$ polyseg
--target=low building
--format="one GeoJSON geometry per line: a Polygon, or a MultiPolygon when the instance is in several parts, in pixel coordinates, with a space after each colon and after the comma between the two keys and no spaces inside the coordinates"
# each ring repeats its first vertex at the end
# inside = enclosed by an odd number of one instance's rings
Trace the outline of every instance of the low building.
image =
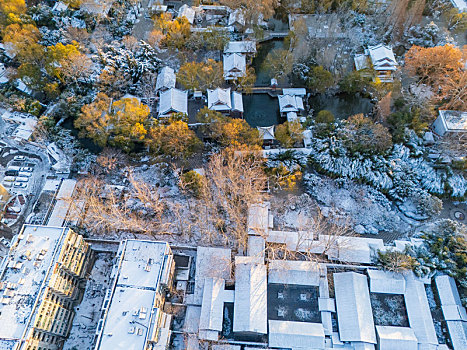
{"type": "Polygon", "coordinates": [[[108,291],[102,307],[102,317],[98,324],[97,335],[95,341],[95,350],[120,349],[132,349],[136,350],[157,349],[166,349],[171,335],[170,328],[171,316],[163,312],[165,297],[165,291],[171,287],[175,268],[172,252],[168,243],[157,241],[135,240],[131,239],[122,242],[117,253],[117,261],[112,272],[111,278],[113,279],[112,287],[108,291]]]}
{"type": "Polygon", "coordinates": [[[223,59],[223,69],[224,79],[228,81],[231,80],[235,80],[246,75],[246,55],[237,53],[233,53],[231,54],[224,54],[223,59]]]}
{"type": "Polygon", "coordinates": [[[160,96],[158,117],[168,117],[173,114],[178,113],[188,114],[188,96],[186,91],[182,91],[174,88],[171,88],[163,92],[162,92],[160,96]]]}
{"type": "Polygon", "coordinates": [[[54,14],[58,14],[63,12],[67,10],[68,9],[68,5],[60,1],[59,1],[55,3],[52,9],[52,11],[54,14]]]}
{"type": "Polygon", "coordinates": [[[177,18],[180,18],[185,17],[191,25],[192,24],[194,23],[195,15],[196,13],[194,9],[186,4],[184,4],[179,9],[177,18]]]}
{"type": "Polygon", "coordinates": [[[363,54],[359,54],[355,55],[354,60],[355,67],[357,71],[368,69],[373,69],[376,73],[377,77],[380,81],[385,82],[393,82],[393,75],[396,70],[398,65],[391,47],[381,44],[377,45],[368,47],[363,54]]]}
{"type": "Polygon", "coordinates": [[[435,279],[436,286],[444,319],[446,323],[453,349],[456,350],[467,349],[467,314],[465,309],[462,305],[455,281],[452,277],[445,275],[441,276],[437,276],[435,279]]]}
{"type": "Polygon", "coordinates": [[[38,119],[32,115],[18,112],[5,111],[1,118],[2,118],[4,122],[11,124],[15,126],[15,128],[11,135],[15,141],[22,142],[28,141],[31,137],[36,128],[38,121],[38,119]]]}
{"type": "Polygon", "coordinates": [[[241,32],[244,29],[245,25],[245,20],[243,12],[241,9],[236,9],[229,14],[228,22],[228,26],[234,28],[237,32],[241,32]]]}
{"type": "Polygon", "coordinates": [[[5,349],[30,350],[60,350],[70,331],[74,315],[73,309],[79,300],[81,283],[84,279],[89,266],[91,250],[81,235],[76,234],[69,228],[29,225],[25,225],[18,236],[14,240],[8,256],[0,267],[0,348],[5,349]]]}
{"type": "Polygon", "coordinates": [[[162,68],[157,77],[156,86],[156,92],[163,92],[173,88],[175,88],[176,82],[176,75],[174,69],[168,66],[166,66],[162,68]]]}
{"type": "Polygon", "coordinates": [[[256,41],[246,40],[244,41],[232,41],[228,43],[224,49],[224,54],[234,54],[232,53],[244,54],[248,56],[254,56],[256,53],[256,41]]]}
{"type": "Polygon", "coordinates": [[[260,136],[263,140],[263,144],[268,145],[274,144],[273,143],[275,139],[274,131],[275,127],[273,124],[272,126],[266,127],[257,127],[260,136]]]}
{"type": "Polygon", "coordinates": [[[458,137],[467,137],[467,112],[461,111],[443,110],[439,110],[439,114],[437,118],[434,122],[432,126],[434,132],[440,136],[445,137],[453,136],[458,137]]]}
{"type": "Polygon", "coordinates": [[[279,105],[279,110],[282,116],[287,117],[292,120],[296,119],[298,113],[302,113],[304,110],[303,98],[299,95],[290,94],[278,95],[279,105]],[[288,114],[290,113],[295,113],[295,115],[288,114]]]}
{"type": "Polygon", "coordinates": [[[217,88],[214,90],[207,89],[208,99],[208,108],[222,113],[234,117],[242,117],[243,113],[243,103],[242,94],[234,91],[232,93],[230,88],[225,89],[221,88],[217,88]]]}

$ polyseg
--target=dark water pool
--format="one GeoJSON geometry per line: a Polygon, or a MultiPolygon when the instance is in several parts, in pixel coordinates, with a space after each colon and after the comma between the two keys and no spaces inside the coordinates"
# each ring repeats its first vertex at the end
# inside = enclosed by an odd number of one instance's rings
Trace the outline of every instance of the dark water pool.
{"type": "Polygon", "coordinates": [[[272,97],[268,94],[264,93],[265,94],[257,94],[245,95],[243,96],[244,118],[251,127],[278,125],[286,120],[280,117],[278,97],[272,97]]]}
{"type": "Polygon", "coordinates": [[[255,72],[257,79],[255,85],[258,86],[269,86],[271,77],[267,71],[263,69],[263,64],[269,52],[275,49],[284,49],[284,42],[280,38],[275,40],[271,40],[257,45],[257,54],[253,60],[252,65],[255,70],[255,72]]]}
{"type": "Polygon", "coordinates": [[[329,96],[329,95],[320,94],[315,96],[311,96],[308,101],[309,105],[314,111],[315,116],[320,110],[328,110],[333,113],[336,119],[345,119],[353,115],[361,113],[365,114],[369,114],[372,110],[374,106],[370,99],[355,95],[342,94],[329,96]]]}

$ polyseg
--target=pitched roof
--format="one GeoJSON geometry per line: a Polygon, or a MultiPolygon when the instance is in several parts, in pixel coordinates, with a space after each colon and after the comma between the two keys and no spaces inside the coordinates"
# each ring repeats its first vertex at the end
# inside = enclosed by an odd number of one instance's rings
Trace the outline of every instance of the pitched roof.
{"type": "Polygon", "coordinates": [[[418,342],[413,330],[408,327],[382,326],[376,326],[376,328],[378,339],[378,345],[380,350],[404,349],[405,350],[418,350],[418,342]]]}
{"type": "Polygon", "coordinates": [[[281,114],[282,113],[293,112],[297,112],[304,109],[302,97],[293,95],[280,95],[278,96],[279,102],[279,106],[281,114]]]}
{"type": "Polygon", "coordinates": [[[275,140],[274,131],[275,126],[273,124],[272,126],[264,127],[257,127],[259,133],[263,140],[275,140]]]}
{"type": "Polygon", "coordinates": [[[166,66],[162,68],[157,77],[156,87],[156,91],[157,91],[164,88],[165,89],[175,88],[176,80],[176,76],[174,71],[171,67],[167,66],[166,66]]]}
{"type": "Polygon", "coordinates": [[[220,278],[206,278],[204,284],[203,295],[200,319],[199,327],[199,331],[206,330],[222,331],[223,319],[223,309],[225,301],[233,302],[233,291],[229,291],[225,290],[225,280],[220,278]],[[231,294],[232,300],[228,299],[231,294]]]}
{"type": "Polygon", "coordinates": [[[353,272],[343,272],[341,273],[334,273],[334,284],[337,309],[339,334],[341,341],[363,342],[376,344],[376,337],[368,287],[367,278],[365,275],[353,272]]]}
{"type": "Polygon", "coordinates": [[[246,69],[246,57],[244,54],[235,53],[231,54],[224,54],[223,59],[223,66],[224,76],[226,79],[230,79],[240,77],[245,75],[246,69]]]}
{"type": "Polygon", "coordinates": [[[310,261],[275,260],[271,260],[269,266],[268,283],[289,284],[313,286],[319,286],[320,272],[318,263],[310,261]]]}
{"type": "Polygon", "coordinates": [[[243,108],[243,101],[242,94],[234,91],[231,96],[232,98],[232,110],[234,111],[238,111],[243,113],[244,109],[243,108]]]}
{"type": "Polygon", "coordinates": [[[214,90],[207,89],[208,95],[208,108],[213,110],[224,111],[232,109],[232,103],[231,99],[230,88],[224,89],[219,87],[214,90]]]}
{"type": "Polygon", "coordinates": [[[178,112],[187,114],[187,92],[183,91],[173,88],[168,90],[161,93],[160,97],[159,112],[159,116],[165,115],[173,112],[178,113],[178,112]]]}
{"type": "Polygon", "coordinates": [[[228,22],[228,26],[231,26],[237,24],[244,26],[245,24],[245,19],[243,13],[241,9],[236,9],[229,14],[228,22]]]}
{"type": "Polygon", "coordinates": [[[368,53],[372,63],[374,70],[396,70],[397,64],[392,48],[388,46],[382,44],[377,45],[368,47],[368,53]]]}
{"type": "Polygon", "coordinates": [[[256,41],[247,40],[245,41],[232,41],[228,43],[224,49],[224,53],[228,54],[233,53],[256,54],[256,41]]]}
{"type": "Polygon", "coordinates": [[[234,332],[249,332],[267,334],[267,272],[266,265],[255,262],[250,257],[236,256],[235,259],[235,278],[236,276],[233,329],[234,332]]]}
{"type": "Polygon", "coordinates": [[[195,16],[195,10],[191,7],[186,4],[183,4],[179,9],[177,18],[185,17],[191,25],[192,24],[193,24],[195,16]]]}
{"type": "Polygon", "coordinates": [[[269,320],[269,346],[280,348],[305,349],[324,349],[325,343],[324,345],[325,338],[324,329],[322,323],[299,322],[291,321],[269,320]]]}
{"type": "Polygon", "coordinates": [[[401,274],[397,274],[392,272],[370,269],[367,272],[370,278],[370,291],[373,293],[401,294],[404,294],[405,290],[405,279],[401,274]]]}
{"type": "Polygon", "coordinates": [[[304,88],[285,88],[281,91],[283,91],[283,95],[301,96],[303,96],[302,97],[306,95],[306,89],[304,88]]]}
{"type": "Polygon", "coordinates": [[[438,342],[426,293],[424,284],[416,278],[413,273],[408,273],[405,275],[406,283],[406,289],[404,296],[410,327],[412,328],[418,340],[419,344],[438,344],[438,342]]]}

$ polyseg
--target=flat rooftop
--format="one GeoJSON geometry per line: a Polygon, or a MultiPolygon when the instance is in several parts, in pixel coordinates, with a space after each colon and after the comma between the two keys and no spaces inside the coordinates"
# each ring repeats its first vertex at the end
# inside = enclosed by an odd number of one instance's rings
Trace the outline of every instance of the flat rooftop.
{"type": "Polygon", "coordinates": [[[152,337],[152,327],[161,310],[155,306],[160,284],[165,282],[165,264],[169,262],[170,246],[165,242],[138,240],[127,240],[121,244],[117,254],[120,258],[114,271],[116,280],[113,286],[108,308],[104,318],[101,334],[97,349],[122,349],[129,350],[144,349],[148,340],[152,337]]]}
{"type": "Polygon", "coordinates": [[[22,338],[25,331],[35,310],[35,303],[51,273],[50,267],[59,256],[61,238],[67,229],[55,227],[25,225],[11,249],[8,257],[0,268],[0,349],[4,350],[1,340],[17,340],[22,338]]]}

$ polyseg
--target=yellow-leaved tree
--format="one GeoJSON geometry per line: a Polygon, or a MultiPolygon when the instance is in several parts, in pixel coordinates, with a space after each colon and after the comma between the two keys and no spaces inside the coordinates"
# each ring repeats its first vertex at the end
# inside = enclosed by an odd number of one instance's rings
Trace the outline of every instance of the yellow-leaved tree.
{"type": "Polygon", "coordinates": [[[150,113],[149,107],[143,104],[137,98],[124,98],[114,102],[105,94],[99,93],[93,102],[82,107],[81,114],[75,121],[75,127],[80,130],[80,137],[86,137],[91,139],[98,145],[102,147],[109,145],[120,148],[126,152],[130,152],[134,148],[137,143],[142,143],[147,133],[147,129],[148,117],[150,113]]]}

